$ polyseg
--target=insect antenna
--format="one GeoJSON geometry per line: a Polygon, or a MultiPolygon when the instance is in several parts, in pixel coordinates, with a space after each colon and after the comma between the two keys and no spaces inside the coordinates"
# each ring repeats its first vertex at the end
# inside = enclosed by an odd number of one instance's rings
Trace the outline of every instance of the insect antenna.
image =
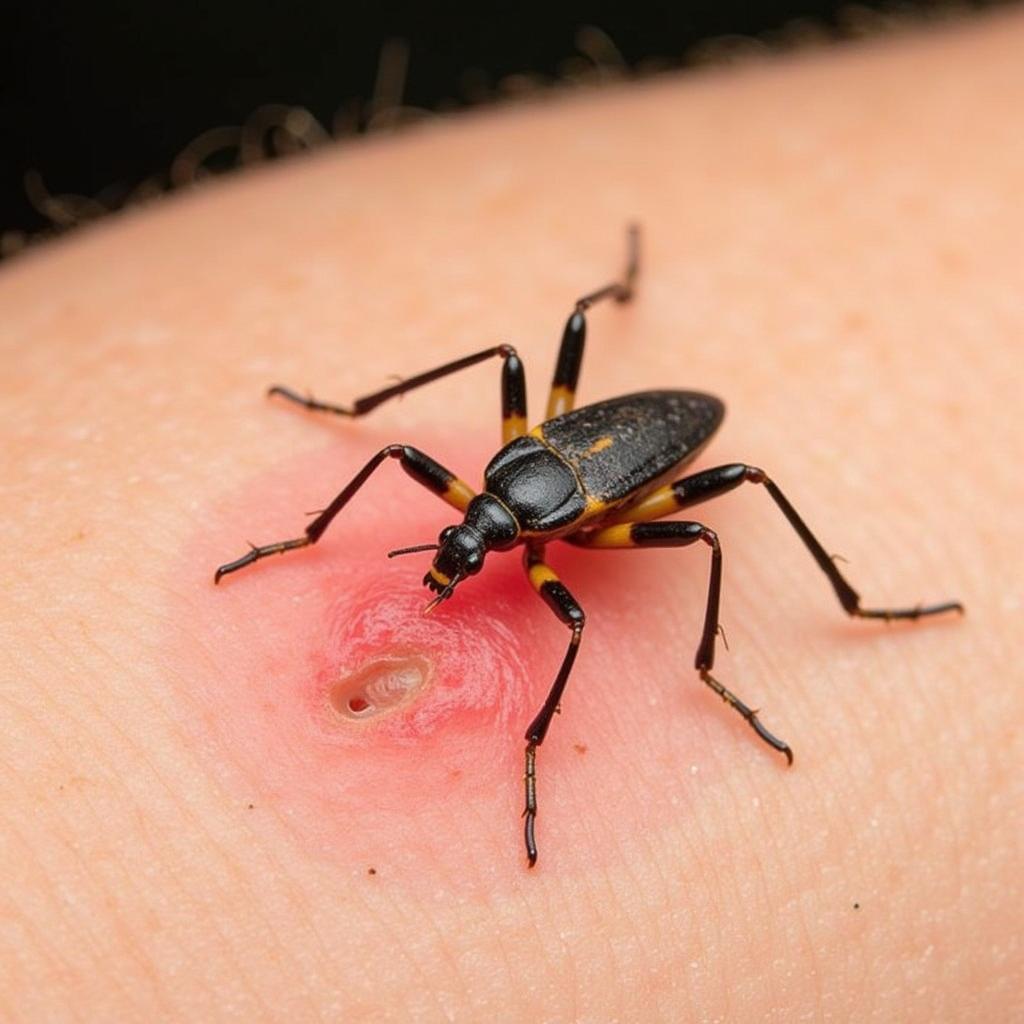
{"type": "Polygon", "coordinates": [[[420,545],[397,549],[389,552],[387,557],[392,558],[401,555],[429,550],[435,550],[439,549],[439,544],[435,543],[429,543],[420,545]]]}

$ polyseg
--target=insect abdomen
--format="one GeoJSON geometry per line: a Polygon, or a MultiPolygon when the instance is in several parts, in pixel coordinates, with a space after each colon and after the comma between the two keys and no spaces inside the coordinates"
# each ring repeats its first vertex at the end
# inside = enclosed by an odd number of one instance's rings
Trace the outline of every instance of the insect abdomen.
{"type": "Polygon", "coordinates": [[[716,431],[724,415],[724,404],[714,396],[692,391],[650,391],[623,396],[583,407],[546,422],[530,433],[539,437],[575,470],[588,496],[605,503],[619,502],[642,490],[693,458],[716,431]]]}

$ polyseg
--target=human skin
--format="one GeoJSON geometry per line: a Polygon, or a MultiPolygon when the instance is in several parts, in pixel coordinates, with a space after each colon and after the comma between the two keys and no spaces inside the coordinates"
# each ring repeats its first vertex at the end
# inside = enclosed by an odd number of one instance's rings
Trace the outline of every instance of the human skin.
{"type": "Polygon", "coordinates": [[[944,30],[746,67],[657,80],[455,119],[266,169],[104,223],[11,263],[0,272],[5,504],[0,797],[0,1018],[7,1020],[1003,1021],[1021,1018],[1020,853],[1021,374],[1024,19],[1016,12],[944,30]],[[383,443],[413,442],[474,484],[499,441],[497,362],[465,372],[353,421],[311,416],[260,396],[275,381],[341,401],[498,341],[516,344],[527,366],[533,419],[540,419],[560,328],[574,298],[619,273],[627,219],[644,227],[643,270],[634,303],[593,309],[579,401],[652,387],[688,386],[724,396],[728,419],[695,467],[745,460],[772,474],[871,606],[960,598],[968,612],[910,625],[851,621],[767,494],[754,485],[685,514],[716,529],[725,550],[724,628],[715,671],[796,751],[792,769],[699,682],[692,667],[707,585],[708,551],[586,552],[554,545],[549,558],[589,615],[578,665],[539,758],[539,863],[527,869],[521,835],[523,732],[550,686],[569,635],[527,586],[517,554],[491,555],[483,573],[425,620],[427,553],[386,561],[388,548],[433,540],[454,513],[387,463],[315,548],[256,565],[214,587],[212,569],[257,544],[294,536],[383,443]],[[331,709],[331,686],[380,657],[417,658],[430,680],[405,706],[371,721],[349,721],[331,709]]]}

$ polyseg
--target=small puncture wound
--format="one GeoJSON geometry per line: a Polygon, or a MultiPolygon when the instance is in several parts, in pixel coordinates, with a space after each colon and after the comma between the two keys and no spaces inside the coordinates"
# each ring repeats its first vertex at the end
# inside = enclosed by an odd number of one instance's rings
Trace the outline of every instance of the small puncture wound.
{"type": "Polygon", "coordinates": [[[409,703],[426,686],[431,670],[424,659],[414,656],[396,656],[375,659],[330,687],[329,696],[331,707],[343,717],[355,720],[366,720],[391,712],[409,703]]]}

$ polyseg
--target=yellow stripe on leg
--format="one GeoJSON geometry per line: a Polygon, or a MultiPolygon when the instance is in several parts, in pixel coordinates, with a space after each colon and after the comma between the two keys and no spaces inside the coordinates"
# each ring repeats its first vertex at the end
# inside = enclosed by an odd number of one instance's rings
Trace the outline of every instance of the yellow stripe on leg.
{"type": "Polygon", "coordinates": [[[441,496],[444,501],[461,511],[465,512],[471,500],[475,497],[475,493],[471,487],[459,478],[452,478],[441,496]]]}
{"type": "Polygon", "coordinates": [[[546,419],[550,420],[572,410],[575,394],[574,390],[562,385],[557,385],[552,387],[549,398],[546,414],[546,419]]]}
{"type": "Polygon", "coordinates": [[[558,576],[549,566],[542,562],[537,562],[532,564],[528,568],[529,580],[536,591],[540,592],[544,584],[550,582],[559,582],[558,576]]]}
{"type": "Polygon", "coordinates": [[[636,546],[632,538],[632,523],[623,523],[596,530],[584,538],[580,537],[580,542],[588,547],[601,548],[624,548],[636,546]]]}
{"type": "Polygon", "coordinates": [[[678,510],[679,506],[679,501],[671,485],[666,485],[657,489],[637,504],[629,506],[607,520],[611,524],[618,522],[646,522],[658,519],[678,510]]]}
{"type": "Polygon", "coordinates": [[[503,440],[506,444],[511,441],[526,434],[527,430],[527,422],[524,416],[513,415],[505,418],[503,421],[502,432],[503,440]]]}

